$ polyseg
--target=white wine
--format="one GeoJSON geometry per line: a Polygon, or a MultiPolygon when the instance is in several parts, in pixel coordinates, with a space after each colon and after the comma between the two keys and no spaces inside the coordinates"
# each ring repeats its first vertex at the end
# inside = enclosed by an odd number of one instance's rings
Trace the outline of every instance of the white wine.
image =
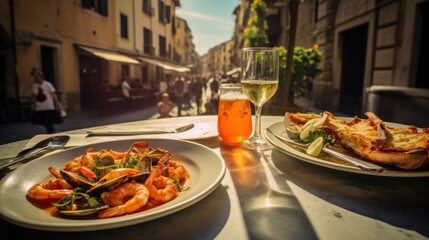
{"type": "Polygon", "coordinates": [[[270,99],[275,93],[278,87],[278,81],[276,80],[242,80],[241,82],[244,93],[249,97],[250,101],[256,105],[260,106],[262,105],[270,99]]]}

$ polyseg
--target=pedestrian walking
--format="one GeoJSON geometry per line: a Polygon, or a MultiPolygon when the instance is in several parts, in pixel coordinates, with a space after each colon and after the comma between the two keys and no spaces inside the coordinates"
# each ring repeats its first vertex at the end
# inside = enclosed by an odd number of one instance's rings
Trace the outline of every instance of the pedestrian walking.
{"type": "Polygon", "coordinates": [[[56,94],[56,90],[52,84],[44,79],[44,75],[42,71],[37,71],[33,68],[32,74],[35,80],[32,89],[32,103],[31,107],[33,112],[31,118],[31,123],[44,126],[48,134],[55,132],[54,124],[59,124],[64,123],[60,113],[63,109],[61,103],[60,103],[56,94]]]}
{"type": "Polygon", "coordinates": [[[189,78],[188,78],[184,80],[184,86],[183,90],[184,98],[183,104],[184,103],[185,110],[189,110],[191,105],[190,104],[190,82],[189,78]]]}
{"type": "Polygon", "coordinates": [[[175,97],[175,98],[178,109],[178,116],[182,116],[181,111],[182,113],[182,106],[184,98],[184,88],[185,82],[183,78],[182,77],[177,77],[174,83],[175,97]]]}
{"type": "Polygon", "coordinates": [[[193,92],[195,96],[195,99],[197,107],[197,114],[200,115],[201,113],[202,96],[203,90],[203,86],[204,84],[201,78],[200,77],[196,77],[193,84],[193,92]]]}
{"type": "Polygon", "coordinates": [[[126,107],[129,109],[131,105],[131,93],[130,95],[131,90],[131,86],[130,84],[131,80],[127,75],[126,78],[125,76],[121,85],[121,87],[122,93],[126,101],[126,107]]]}
{"type": "Polygon", "coordinates": [[[209,83],[210,85],[211,94],[212,98],[215,97],[218,92],[219,88],[219,82],[217,76],[213,77],[212,81],[209,83]]]}

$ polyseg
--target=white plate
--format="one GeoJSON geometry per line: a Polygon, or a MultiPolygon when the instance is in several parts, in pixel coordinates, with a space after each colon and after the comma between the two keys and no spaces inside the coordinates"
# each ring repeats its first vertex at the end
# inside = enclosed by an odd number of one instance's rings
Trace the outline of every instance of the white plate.
{"type": "Polygon", "coordinates": [[[48,170],[49,165],[60,169],[68,161],[80,155],[90,146],[96,151],[103,149],[111,149],[119,151],[126,151],[133,142],[142,140],[131,139],[106,142],[77,147],[43,157],[22,166],[0,181],[0,214],[6,221],[25,227],[36,229],[54,231],[85,231],[107,229],[135,224],[159,218],[173,213],[190,206],[209,195],[221,183],[226,171],[226,167],[222,159],[210,149],[200,144],[181,140],[155,139],[143,139],[149,142],[149,146],[154,148],[163,147],[167,149],[183,163],[190,173],[192,181],[190,189],[179,194],[177,198],[158,207],[130,215],[106,219],[81,220],[77,219],[64,219],[51,216],[43,210],[32,205],[26,198],[26,193],[31,186],[42,181],[52,178],[48,170]]]}
{"type": "MultiPolygon", "coordinates": [[[[270,143],[283,152],[299,160],[325,167],[338,170],[355,173],[387,177],[429,177],[429,169],[419,170],[401,170],[398,168],[390,167],[386,167],[386,170],[381,173],[371,172],[363,170],[357,167],[344,164],[337,163],[311,156],[297,150],[293,148],[281,141],[277,139],[274,135],[267,131],[265,131],[266,137],[270,143]]],[[[277,134],[281,134],[285,131],[284,122],[278,122],[273,124],[268,127],[271,131],[277,134]]],[[[387,126],[396,127],[404,127],[404,125],[397,124],[393,123],[386,123],[387,126]]],[[[338,118],[340,119],[351,120],[348,118],[338,118]]]]}

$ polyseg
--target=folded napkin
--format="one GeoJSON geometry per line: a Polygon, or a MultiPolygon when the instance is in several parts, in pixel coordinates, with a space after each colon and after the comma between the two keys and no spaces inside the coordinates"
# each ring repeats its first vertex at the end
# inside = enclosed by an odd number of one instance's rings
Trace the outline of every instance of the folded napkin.
{"type": "MultiPolygon", "coordinates": [[[[101,135],[110,135],[109,138],[113,136],[115,137],[120,136],[127,135],[143,135],[143,133],[145,137],[159,137],[190,140],[197,139],[213,137],[218,135],[217,128],[217,124],[206,122],[201,123],[195,123],[193,128],[183,132],[179,133],[164,133],[160,134],[160,131],[172,131],[177,128],[184,125],[171,124],[167,125],[163,123],[162,127],[155,127],[152,125],[115,125],[109,126],[102,128],[91,130],[91,133],[98,136],[101,135]],[[153,134],[148,134],[147,131],[153,131],[153,134]]],[[[89,138],[93,137],[90,133],[89,138]]]]}
{"type": "MultiPolygon", "coordinates": [[[[206,122],[201,123],[195,123],[195,127],[185,132],[179,133],[165,134],[135,135],[138,136],[142,136],[142,138],[160,138],[179,139],[190,140],[214,137],[214,136],[218,136],[217,125],[212,123],[206,122]]],[[[89,145],[95,143],[104,142],[114,140],[128,139],[133,136],[88,136],[88,134],[65,134],[71,137],[65,146],[68,147],[72,147],[85,145],[89,145]]],[[[100,128],[93,131],[107,131],[112,132],[112,135],[116,132],[132,131],[133,132],[139,131],[156,130],[170,130],[174,129],[178,127],[178,125],[163,125],[161,129],[160,127],[156,128],[152,126],[140,126],[140,127],[125,125],[124,126],[118,125],[114,125],[112,126],[108,126],[104,128],[100,128]]],[[[39,142],[49,137],[54,136],[51,134],[37,134],[27,142],[22,149],[25,149],[33,146],[39,142]]],[[[61,134],[55,134],[58,135],[63,135],[61,134]]]]}

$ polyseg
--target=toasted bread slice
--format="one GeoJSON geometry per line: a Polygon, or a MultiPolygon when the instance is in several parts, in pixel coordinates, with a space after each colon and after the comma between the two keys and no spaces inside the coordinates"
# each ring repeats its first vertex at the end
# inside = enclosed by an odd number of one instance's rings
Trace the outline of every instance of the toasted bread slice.
{"type": "MultiPolygon", "coordinates": [[[[422,132],[418,132],[417,128],[413,126],[402,128],[394,128],[389,126],[385,126],[385,123],[372,112],[366,112],[368,119],[363,119],[356,117],[350,122],[335,118],[331,113],[328,113],[328,118],[324,126],[329,134],[333,135],[343,147],[368,160],[384,164],[396,166],[403,169],[415,169],[420,167],[429,165],[429,129],[425,128],[422,132]]],[[[291,124],[303,125],[311,119],[321,117],[320,115],[316,114],[290,113],[285,114],[291,124]]]]}

